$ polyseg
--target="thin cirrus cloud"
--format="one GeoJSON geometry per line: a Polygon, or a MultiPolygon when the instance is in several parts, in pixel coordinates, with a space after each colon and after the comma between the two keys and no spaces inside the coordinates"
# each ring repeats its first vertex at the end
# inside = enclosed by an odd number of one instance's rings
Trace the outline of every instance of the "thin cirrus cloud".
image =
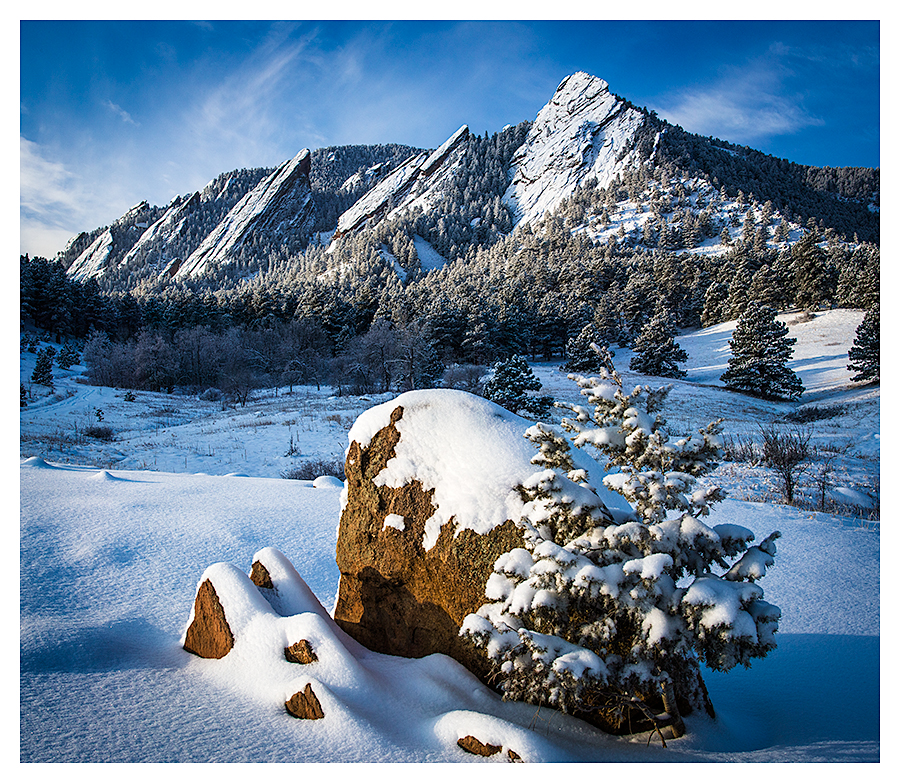
{"type": "Polygon", "coordinates": [[[775,136],[794,133],[811,126],[821,126],[825,124],[823,120],[812,115],[782,96],[772,94],[749,96],[749,92],[737,93],[731,89],[719,87],[700,92],[679,95],[671,104],[660,107],[659,113],[671,122],[699,135],[711,135],[748,144],[763,142],[775,136]]]}
{"type": "Polygon", "coordinates": [[[106,100],[104,105],[124,122],[132,125],[137,126],[138,124],[127,111],[110,100],[106,100]]]}
{"type": "Polygon", "coordinates": [[[305,83],[311,70],[315,68],[318,54],[310,44],[310,36],[304,36],[298,40],[283,33],[270,36],[236,66],[199,86],[203,96],[183,118],[191,148],[196,149],[202,144],[215,153],[226,150],[234,150],[245,164],[265,162],[276,163],[285,153],[283,147],[287,136],[292,135],[284,120],[285,111],[305,93],[305,83]]]}
{"type": "Polygon", "coordinates": [[[698,84],[663,97],[656,103],[659,114],[671,122],[680,125],[690,132],[714,136],[738,143],[757,144],[779,136],[796,133],[809,127],[825,125],[825,121],[804,107],[802,92],[791,87],[792,73],[784,67],[765,58],[742,69],[733,69],[709,85],[698,84]]]}
{"type": "Polygon", "coordinates": [[[23,252],[50,257],[63,247],[69,239],[81,230],[87,230],[112,220],[123,212],[122,204],[127,202],[130,195],[120,181],[126,168],[120,160],[111,157],[100,164],[91,161],[82,166],[74,166],[62,159],[58,153],[20,135],[20,242],[23,252]]]}
{"type": "Polygon", "coordinates": [[[35,143],[20,136],[20,206],[22,246],[34,247],[45,254],[54,246],[58,248],[73,235],[70,227],[85,216],[84,194],[77,186],[77,178],[61,163],[53,160],[35,143]]]}

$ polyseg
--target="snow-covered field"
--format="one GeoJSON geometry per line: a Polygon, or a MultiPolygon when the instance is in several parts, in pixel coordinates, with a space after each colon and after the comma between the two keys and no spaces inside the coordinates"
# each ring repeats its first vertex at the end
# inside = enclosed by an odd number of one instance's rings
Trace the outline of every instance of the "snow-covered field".
{"type": "MultiPolygon", "coordinates": [[[[58,375],[56,394],[33,401],[21,413],[20,522],[20,759],[26,762],[434,762],[502,760],[510,748],[527,761],[711,762],[877,761],[891,754],[880,749],[880,527],[876,520],[879,464],[879,388],[850,386],[845,361],[861,311],[833,311],[790,327],[798,342],[793,365],[809,390],[799,405],[836,406],[836,416],[810,423],[815,444],[842,448],[832,487],[869,499],[869,506],[835,514],[767,502],[778,498],[765,468],[725,462],[714,475],[731,497],[714,509],[711,521],[744,524],[763,537],[776,528],[783,533],[775,566],[762,582],[767,599],[783,609],[778,649],[750,669],[705,675],[719,717],[689,716],[687,736],[661,744],[646,737],[612,738],[561,714],[503,702],[448,657],[406,660],[365,651],[335,628],[329,617],[339,582],[334,560],[340,489],[280,478],[281,473],[309,458],[341,458],[355,416],[387,397],[335,398],[311,388],[261,395],[240,409],[178,396],[138,392],[130,403],[121,391],[77,384],[78,368],[58,375]],[[199,580],[209,565],[229,562],[246,575],[257,551],[275,547],[294,565],[285,569],[285,592],[296,597],[291,617],[278,617],[252,596],[237,577],[232,600],[244,603],[247,629],[224,660],[201,660],[180,648],[199,580]],[[284,700],[311,681],[327,716],[319,721],[296,720],[284,711],[284,700]],[[304,668],[284,661],[280,650],[296,632],[317,641],[321,661],[304,668]],[[455,742],[470,733],[505,750],[487,760],[467,754],[455,742]],[[84,427],[98,423],[97,408],[116,437],[110,443],[85,437],[84,427]]],[[[726,432],[750,435],[798,406],[761,401],[724,391],[718,384],[733,323],[679,337],[690,356],[687,379],[674,382],[668,418],[675,432],[724,416],[726,432]]],[[[550,364],[535,366],[548,394],[574,401],[578,389],[550,364]]],[[[627,383],[647,380],[627,371],[629,351],[615,357],[627,383]]],[[[19,371],[27,386],[35,355],[24,353],[19,371]]]]}

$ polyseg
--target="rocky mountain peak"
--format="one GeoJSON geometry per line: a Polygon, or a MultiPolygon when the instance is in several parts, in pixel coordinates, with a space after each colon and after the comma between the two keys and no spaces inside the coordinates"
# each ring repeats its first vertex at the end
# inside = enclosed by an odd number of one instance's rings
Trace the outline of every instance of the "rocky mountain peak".
{"type": "Polygon", "coordinates": [[[549,102],[539,111],[524,143],[514,156],[511,169],[511,183],[504,196],[504,201],[514,214],[517,223],[535,221],[555,207],[589,177],[596,178],[599,188],[607,185],[619,171],[632,163],[635,134],[646,119],[644,115],[610,92],[607,82],[583,72],[578,72],[564,79],[549,102]]]}
{"type": "Polygon", "coordinates": [[[350,209],[342,214],[338,222],[335,238],[369,225],[373,225],[384,218],[419,205],[426,207],[440,190],[441,185],[447,181],[464,153],[469,130],[467,125],[463,125],[431,154],[424,152],[409,158],[365,195],[350,209]]]}

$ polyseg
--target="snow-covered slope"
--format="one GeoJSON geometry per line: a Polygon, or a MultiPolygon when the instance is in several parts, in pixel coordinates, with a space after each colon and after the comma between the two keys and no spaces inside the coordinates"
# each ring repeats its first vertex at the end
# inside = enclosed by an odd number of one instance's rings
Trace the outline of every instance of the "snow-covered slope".
{"type": "Polygon", "coordinates": [[[441,187],[452,175],[464,154],[469,133],[468,127],[464,125],[436,150],[431,153],[424,152],[410,158],[382,180],[339,218],[335,238],[378,222],[383,219],[418,206],[426,209],[440,195],[441,187]]]}
{"type": "Polygon", "coordinates": [[[644,115],[611,93],[606,81],[579,71],[564,79],[549,102],[539,112],[524,143],[513,158],[511,183],[504,196],[504,201],[514,214],[517,223],[529,223],[544,216],[590,178],[596,179],[598,187],[606,187],[618,173],[636,161],[633,142],[635,134],[645,120],[644,115]]]}
{"type": "Polygon", "coordinates": [[[761,533],[777,528],[782,532],[776,564],[763,581],[766,595],[783,609],[778,648],[748,670],[704,674],[718,717],[688,716],[686,737],[662,744],[645,736],[617,739],[561,714],[499,699],[453,660],[442,655],[405,659],[368,652],[334,629],[328,615],[340,578],[334,560],[340,489],[287,480],[63,467],[35,458],[21,463],[20,556],[20,759],[29,762],[508,762],[510,749],[527,762],[870,762],[879,760],[879,533],[862,527],[843,527],[830,516],[770,505],[725,501],[714,513],[717,521],[741,524],[761,533]],[[199,659],[180,648],[198,583],[211,566],[234,577],[222,592],[223,603],[242,607],[235,648],[221,660],[199,659]],[[278,588],[285,594],[305,596],[284,618],[271,610],[245,577],[256,554],[273,546],[289,560],[278,588]],[[318,721],[296,720],[284,710],[284,701],[310,683],[326,715],[318,721]],[[283,648],[297,637],[309,639],[320,656],[317,663],[301,666],[284,661],[283,648]],[[470,734],[503,750],[486,759],[466,753],[456,742],[470,734]]]}
{"type": "Polygon", "coordinates": [[[252,235],[261,243],[273,241],[280,245],[286,238],[295,235],[301,236],[309,231],[313,212],[313,200],[309,182],[310,152],[305,148],[262,181],[238,203],[183,263],[174,275],[179,279],[199,276],[232,259],[235,251],[252,235]]]}
{"type": "MultiPolygon", "coordinates": [[[[742,524],[761,536],[781,530],[775,565],[760,584],[783,613],[775,651],[748,669],[703,673],[718,717],[688,716],[686,736],[662,745],[645,737],[613,738],[557,713],[502,701],[446,656],[411,660],[365,652],[334,630],[326,616],[336,602],[339,576],[334,557],[342,487],[336,482],[283,480],[277,476],[303,459],[341,457],[356,417],[391,396],[334,398],[312,387],[258,396],[241,409],[174,395],[139,392],[129,402],[122,391],[79,384],[77,365],[67,372],[55,368],[57,393],[40,396],[21,411],[20,509],[20,754],[23,762],[452,762],[509,760],[508,749],[533,762],[887,762],[893,748],[879,746],[880,529],[877,521],[781,505],[765,489],[765,469],[724,462],[712,477],[729,491],[729,499],[714,507],[709,522],[742,524]],[[274,615],[238,585],[229,597],[252,608],[234,650],[222,660],[201,660],[180,648],[198,582],[208,567],[221,563],[246,575],[256,553],[271,546],[294,565],[286,572],[292,594],[314,593],[287,618],[274,615]],[[311,668],[288,665],[281,654],[287,632],[307,634],[326,653],[311,668]],[[311,682],[327,716],[319,721],[297,721],[284,711],[284,700],[311,682]],[[469,734],[504,749],[485,760],[462,751],[456,740],[469,734]],[[83,433],[100,408],[115,440],[93,441],[83,433]]],[[[849,385],[845,358],[860,311],[831,311],[788,325],[797,340],[793,365],[812,396],[797,403],[767,402],[728,392],[716,380],[725,366],[732,323],[678,336],[690,356],[687,379],[676,380],[665,410],[671,432],[688,432],[724,415],[726,434],[751,433],[805,404],[842,409],[814,425],[815,443],[847,460],[831,481],[837,488],[860,492],[863,471],[878,473],[879,388],[849,385]]],[[[535,368],[548,393],[560,400],[581,400],[577,387],[549,363],[535,368]]],[[[618,350],[615,359],[627,385],[669,382],[628,372],[629,350],[618,350]]],[[[21,381],[27,386],[36,355],[25,352],[20,361],[21,381]]],[[[379,427],[382,411],[366,413],[359,428],[379,427]]]]}

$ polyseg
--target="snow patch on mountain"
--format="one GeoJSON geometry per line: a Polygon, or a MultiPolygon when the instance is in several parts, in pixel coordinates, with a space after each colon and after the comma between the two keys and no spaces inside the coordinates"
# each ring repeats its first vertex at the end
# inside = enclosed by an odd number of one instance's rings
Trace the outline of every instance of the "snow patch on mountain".
{"type": "Polygon", "coordinates": [[[413,236],[413,241],[419,260],[422,271],[431,271],[442,268],[447,263],[447,259],[439,253],[429,242],[417,234],[413,236]]]}

